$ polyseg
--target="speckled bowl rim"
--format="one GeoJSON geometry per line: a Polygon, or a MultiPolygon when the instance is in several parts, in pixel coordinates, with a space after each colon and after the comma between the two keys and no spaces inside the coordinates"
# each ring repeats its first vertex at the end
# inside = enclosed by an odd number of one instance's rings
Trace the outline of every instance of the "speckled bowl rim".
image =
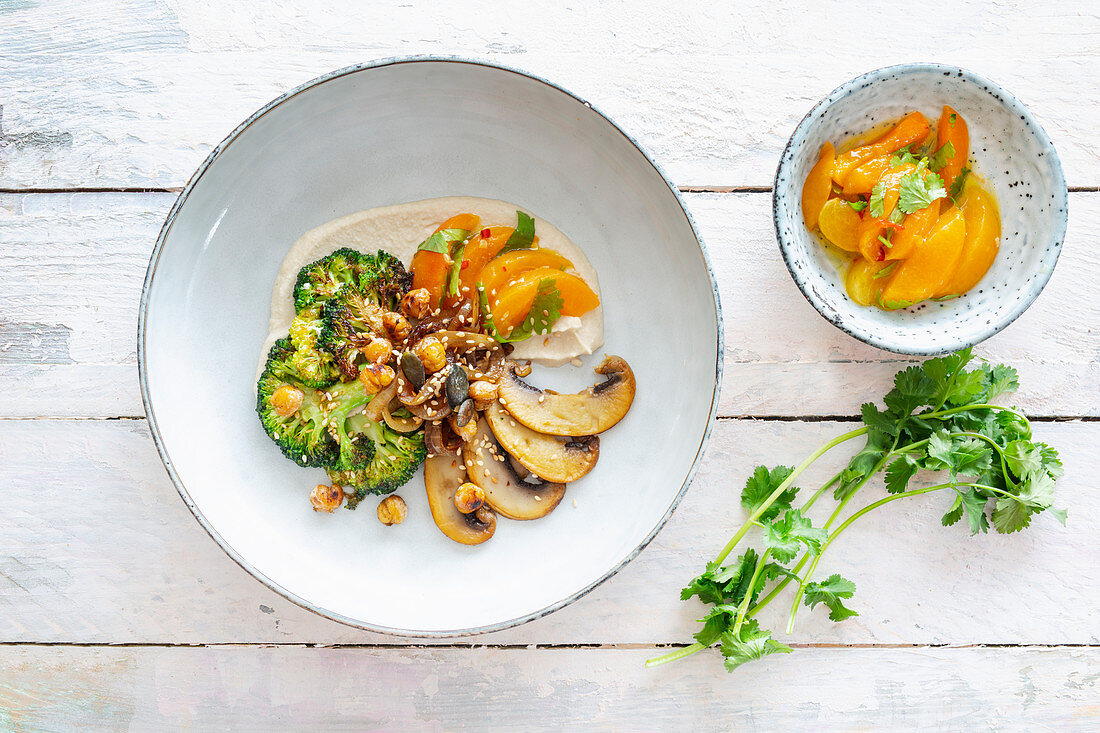
{"type": "Polygon", "coordinates": [[[446,638],[475,635],[505,630],[543,617],[580,599],[616,574],[643,551],[665,525],[681,502],[694,478],[710,438],[718,408],[724,368],[724,325],[717,281],[709,255],[691,213],[680,194],[664,171],[635,139],[621,128],[608,116],[583,98],[556,84],[531,73],[501,64],[449,55],[416,55],[400,57],[390,57],[351,65],[319,76],[276,97],[248,117],[214,148],[190,178],[170,210],[160,231],[151,255],[140,299],[137,334],[139,384],[148,424],[161,461],[181,498],[206,532],[231,559],[258,581],[297,606],[339,623],[364,630],[395,636],[419,638],[446,638]],[[488,625],[448,630],[415,630],[377,625],[323,608],[283,587],[261,572],[235,550],[209,522],[194,502],[176,471],[158,426],[150,395],[146,362],[146,324],[150,290],[167,237],[176,218],[194,187],[216,159],[253,123],[286,101],[314,87],[344,76],[390,66],[417,63],[454,63],[484,67],[528,78],[566,95],[598,115],[634,147],[660,177],[675,199],[696,241],[711,283],[716,327],[716,347],[715,380],[707,422],[691,465],[676,496],[651,530],[626,557],[586,587],[554,603],[522,616],[488,625]]]}
{"type": "Polygon", "coordinates": [[[823,318],[845,333],[865,343],[890,352],[916,356],[938,356],[978,344],[1003,330],[1029,308],[1045,287],[1057,265],[1068,224],[1068,190],[1060,158],[1048,134],[1026,106],[1001,86],[975,73],[957,66],[926,62],[893,65],[869,71],[842,84],[815,105],[799,122],[782,152],[773,183],[773,222],[780,251],[789,272],[802,294],[823,318]],[[1037,274],[1035,281],[1037,288],[997,322],[992,322],[972,339],[961,339],[953,344],[929,348],[907,347],[863,329],[857,329],[843,323],[844,315],[829,316],[826,312],[826,305],[803,279],[792,262],[791,243],[785,235],[779,221],[779,181],[794,159],[792,148],[797,138],[807,140],[809,131],[817,121],[819,113],[864,83],[874,82],[891,75],[911,74],[915,72],[935,72],[952,76],[983,87],[1029,126],[1042,147],[1048,151],[1056,179],[1053,194],[1061,197],[1061,216],[1054,229],[1053,262],[1045,274],[1037,274]]]}

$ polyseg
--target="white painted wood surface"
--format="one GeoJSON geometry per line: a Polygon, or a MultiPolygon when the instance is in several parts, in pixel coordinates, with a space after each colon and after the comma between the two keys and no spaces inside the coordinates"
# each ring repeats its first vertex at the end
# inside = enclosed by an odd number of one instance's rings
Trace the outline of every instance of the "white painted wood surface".
{"type": "Polygon", "coordinates": [[[145,729],[563,729],[976,729],[1096,730],[1100,725],[1100,499],[1094,489],[1100,469],[1100,304],[1095,233],[1100,227],[1100,106],[1100,17],[1093,1],[965,0],[913,9],[896,3],[860,13],[840,2],[538,4],[489,1],[307,4],[200,0],[66,1],[0,0],[0,730],[145,729]],[[671,522],[646,551],[616,577],[571,607],[518,629],[431,646],[349,629],[298,608],[255,582],[219,550],[182,506],[152,447],[137,390],[134,340],[138,296],[151,244],[179,186],[215,144],[256,106],[333,67],[413,52],[489,58],[538,73],[589,99],[640,140],[681,187],[711,190],[686,196],[714,259],[726,314],[726,372],[720,420],[697,481],[671,522]],[[799,295],[776,253],[767,191],[781,147],[800,117],[827,91],[863,70],[907,60],[936,60],[965,66],[1005,85],[1034,111],[1058,146],[1072,190],[1070,226],[1060,265],[1037,305],[978,352],[1019,367],[1024,385],[1015,402],[1043,419],[1036,432],[1062,450],[1068,468],[1057,494],[1071,514],[1064,530],[1045,516],[1023,535],[973,537],[938,524],[942,496],[899,502],[852,528],[823,561],[821,571],[844,570],[856,581],[858,618],[835,625],[819,613],[800,614],[793,654],[726,676],[713,652],[651,672],[640,665],[662,645],[687,641],[700,606],[678,602],[678,591],[742,520],[736,496],[747,471],[758,462],[791,462],[848,425],[823,418],[854,415],[861,401],[880,394],[904,360],[852,341],[823,321],[799,295]]]}

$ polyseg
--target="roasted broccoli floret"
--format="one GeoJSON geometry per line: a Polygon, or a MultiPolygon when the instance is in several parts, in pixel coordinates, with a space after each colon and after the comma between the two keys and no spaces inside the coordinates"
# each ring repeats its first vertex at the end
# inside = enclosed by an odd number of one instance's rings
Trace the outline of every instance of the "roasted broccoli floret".
{"type": "Polygon", "coordinates": [[[327,302],[323,312],[323,324],[318,341],[322,348],[330,355],[341,372],[349,379],[354,379],[359,374],[359,348],[370,342],[374,335],[383,333],[382,317],[386,310],[375,303],[371,297],[363,295],[359,288],[348,287],[327,302]]]}
{"type": "Polygon", "coordinates": [[[337,383],[325,393],[326,405],[329,409],[327,422],[330,435],[338,446],[336,460],[326,467],[339,472],[358,470],[368,465],[375,454],[375,447],[372,441],[354,430],[350,414],[370,401],[372,396],[367,393],[361,383],[355,381],[346,383],[337,383]]]}
{"type": "Polygon", "coordinates": [[[302,382],[308,386],[319,389],[329,386],[340,378],[340,372],[330,353],[320,348],[319,341],[324,325],[321,306],[315,305],[298,314],[291,322],[289,336],[294,352],[291,358],[291,364],[302,382]]]}
{"type": "Polygon", "coordinates": [[[321,400],[321,393],[307,385],[299,376],[293,361],[295,351],[289,338],[282,338],[273,345],[257,386],[257,413],[266,432],[279,447],[287,458],[302,466],[328,467],[335,464],[338,455],[337,446],[326,430],[327,416],[321,400]],[[281,414],[276,408],[275,393],[284,385],[301,393],[301,405],[288,415],[281,414]]]}
{"type": "Polygon", "coordinates": [[[315,306],[319,306],[348,285],[359,285],[365,276],[369,276],[375,267],[375,259],[348,248],[343,248],[304,267],[299,271],[294,290],[295,310],[300,313],[315,306]]]}
{"type": "Polygon", "coordinates": [[[412,275],[406,269],[400,260],[385,250],[380,250],[372,257],[373,265],[368,273],[369,277],[361,278],[360,287],[363,293],[373,296],[374,301],[389,311],[397,311],[401,301],[412,285],[412,275]]]}
{"type": "Polygon", "coordinates": [[[374,422],[361,414],[349,418],[346,425],[349,432],[373,443],[375,452],[372,459],[365,467],[351,471],[329,471],[330,478],[341,485],[353,487],[356,493],[348,499],[348,507],[354,509],[367,494],[381,495],[391,493],[409,481],[426,456],[423,432],[402,433],[392,430],[387,424],[374,422]]]}

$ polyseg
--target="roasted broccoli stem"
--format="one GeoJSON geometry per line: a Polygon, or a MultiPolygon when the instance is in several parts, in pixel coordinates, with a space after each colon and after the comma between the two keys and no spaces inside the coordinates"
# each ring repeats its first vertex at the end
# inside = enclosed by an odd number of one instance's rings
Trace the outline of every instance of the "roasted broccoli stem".
{"type": "Polygon", "coordinates": [[[299,272],[294,289],[295,310],[299,313],[322,304],[348,285],[359,285],[365,277],[373,277],[372,272],[376,266],[374,258],[360,253],[349,248],[342,248],[302,268],[299,272]]]}
{"type": "Polygon", "coordinates": [[[321,398],[321,393],[307,385],[300,377],[293,362],[295,351],[289,337],[277,341],[270,350],[266,364],[257,386],[257,412],[264,430],[279,447],[287,458],[302,466],[324,467],[334,465],[338,456],[337,444],[329,437],[326,429],[327,417],[321,398]],[[279,414],[273,407],[272,398],[276,390],[285,384],[302,391],[302,403],[296,412],[287,416],[279,414]]]}
{"type": "Polygon", "coordinates": [[[361,414],[348,418],[347,427],[349,432],[370,440],[374,446],[374,456],[366,466],[352,471],[329,471],[329,476],[334,482],[354,488],[356,493],[348,499],[348,508],[353,509],[369,494],[382,495],[391,493],[410,481],[415,472],[425,460],[426,450],[422,430],[411,433],[398,433],[384,423],[375,423],[361,414]]]}

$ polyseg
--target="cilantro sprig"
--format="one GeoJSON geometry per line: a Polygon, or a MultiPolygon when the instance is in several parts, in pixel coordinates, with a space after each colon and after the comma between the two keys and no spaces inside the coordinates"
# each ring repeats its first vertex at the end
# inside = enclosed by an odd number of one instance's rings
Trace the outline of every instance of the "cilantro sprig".
{"type": "Polygon", "coordinates": [[[896,373],[893,388],[883,398],[883,408],[869,402],[861,407],[862,426],[827,442],[796,467],[757,467],[747,481],[740,499],[749,517],[712,562],[680,592],[683,600],[695,597],[710,607],[692,644],[646,662],[647,667],[675,661],[717,643],[728,671],[773,653],[791,653],[791,649],[761,627],[756,615],[793,582],[795,588],[785,632],[790,635],[799,608],[823,606],[832,621],[839,622],[859,614],[847,605],[857,589],[854,582],[836,573],[822,580],[813,579],[820,558],[844,531],[865,515],[892,502],[936,492],[948,492],[953,499],[940,521],[946,527],[965,521],[972,536],[992,529],[1005,535],[1027,529],[1035,516],[1046,511],[1064,525],[1066,512],[1053,507],[1055,483],[1063,469],[1057,452],[1045,443],[1034,441],[1029,420],[1017,410],[993,403],[996,398],[1019,387],[1016,370],[981,362],[970,368],[973,356],[969,348],[947,356],[931,359],[896,373]],[[793,485],[798,476],[830,449],[862,436],[866,442],[844,468],[797,506],[800,490],[793,485]],[[886,493],[838,522],[849,504],[876,475],[883,474],[886,493]],[[819,528],[806,515],[830,491],[836,506],[819,528]],[[762,551],[748,547],[733,561],[727,559],[751,530],[760,530],[762,551]],[[922,486],[912,485],[922,471],[944,472],[946,480],[922,486]]]}

